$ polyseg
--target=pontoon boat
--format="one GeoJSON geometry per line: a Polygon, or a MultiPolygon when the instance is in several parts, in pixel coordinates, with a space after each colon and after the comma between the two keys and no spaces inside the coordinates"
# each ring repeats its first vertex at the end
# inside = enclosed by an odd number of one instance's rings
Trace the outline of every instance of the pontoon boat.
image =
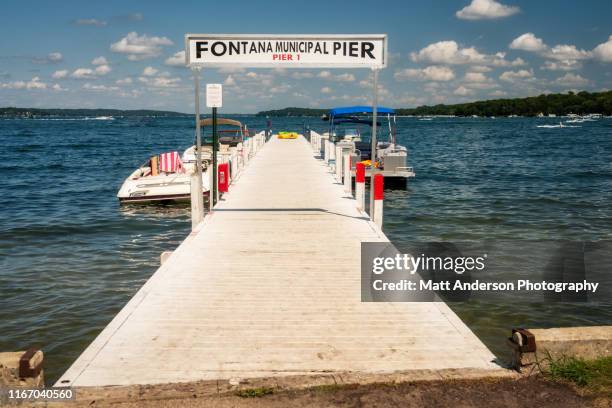
{"type": "Polygon", "coordinates": [[[372,157],[371,147],[372,117],[372,107],[368,106],[337,107],[331,109],[326,118],[330,123],[329,138],[339,146],[348,146],[350,151],[353,175],[356,162],[363,162],[366,166],[366,176],[370,173],[372,166],[378,171],[383,174],[388,185],[404,185],[408,178],[416,176],[413,169],[407,166],[407,159],[408,153],[407,148],[396,143],[396,115],[393,109],[385,107],[377,107],[377,146],[375,156],[372,157]]]}

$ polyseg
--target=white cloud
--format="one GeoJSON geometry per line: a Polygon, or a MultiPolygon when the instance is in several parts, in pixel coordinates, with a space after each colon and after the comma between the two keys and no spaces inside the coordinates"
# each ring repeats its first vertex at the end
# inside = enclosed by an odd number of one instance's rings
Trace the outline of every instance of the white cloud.
{"type": "Polygon", "coordinates": [[[481,66],[491,65],[492,66],[515,66],[524,65],[524,61],[520,59],[509,61],[505,59],[505,54],[501,52],[491,55],[479,53],[474,47],[460,48],[456,41],[449,40],[447,41],[441,41],[430,44],[418,52],[411,53],[411,59],[415,62],[425,62],[437,64],[448,64],[452,65],[469,64],[473,64],[481,66]]]}
{"type": "Polygon", "coordinates": [[[466,96],[473,95],[474,93],[474,91],[463,86],[460,86],[454,90],[453,93],[455,95],[462,96],[466,96]]]}
{"type": "Polygon", "coordinates": [[[112,70],[109,65],[100,65],[96,67],[94,71],[96,75],[102,76],[108,74],[112,70]]]}
{"type": "Polygon", "coordinates": [[[166,37],[158,37],[156,36],[150,37],[146,35],[140,35],[136,32],[130,32],[125,37],[114,43],[110,47],[111,51],[128,55],[128,60],[137,61],[161,55],[162,47],[165,46],[173,45],[173,42],[166,37]]]}
{"type": "Polygon", "coordinates": [[[471,4],[456,12],[456,16],[461,19],[471,20],[492,19],[507,17],[515,14],[519,12],[521,8],[514,6],[510,6],[504,5],[494,0],[472,0],[471,4]]]}
{"type": "Polygon", "coordinates": [[[512,41],[509,46],[512,49],[528,51],[533,52],[538,52],[546,50],[547,48],[546,44],[544,43],[542,39],[536,37],[533,33],[529,32],[521,35],[512,41]]]}
{"type": "Polygon", "coordinates": [[[185,66],[185,51],[183,50],[184,51],[179,51],[174,54],[170,57],[163,62],[167,65],[172,66],[185,66]]]}
{"type": "Polygon", "coordinates": [[[476,65],[471,67],[470,66],[470,70],[474,72],[479,72],[484,73],[491,72],[492,70],[492,68],[485,66],[476,65]]]}
{"type": "Polygon", "coordinates": [[[533,70],[526,70],[522,70],[514,71],[507,71],[502,73],[499,78],[504,81],[509,82],[514,82],[521,81],[530,80],[534,78],[533,70]]]}
{"type": "Polygon", "coordinates": [[[578,49],[575,45],[569,45],[561,44],[554,47],[546,52],[545,56],[549,58],[562,61],[569,60],[580,60],[587,59],[592,57],[592,52],[578,49]]]}
{"type": "Polygon", "coordinates": [[[329,87],[325,87],[321,88],[320,92],[326,94],[328,94],[332,92],[332,89],[329,87]]]}
{"type": "Polygon", "coordinates": [[[494,91],[489,93],[490,96],[499,97],[506,96],[507,94],[507,92],[500,90],[496,90],[494,91]]]}
{"type": "Polygon", "coordinates": [[[107,65],[108,63],[107,59],[103,56],[100,56],[95,58],[91,61],[92,66],[93,65],[107,65]]]}
{"type": "Polygon", "coordinates": [[[555,80],[555,84],[566,86],[584,86],[589,84],[590,82],[589,80],[577,74],[568,73],[563,76],[555,80]]]}
{"type": "Polygon", "coordinates": [[[298,72],[293,72],[291,75],[292,78],[296,79],[313,78],[314,76],[314,74],[310,72],[304,72],[296,71],[298,72]]]}
{"type": "Polygon", "coordinates": [[[593,53],[594,57],[599,60],[603,62],[612,62],[612,36],[611,34],[606,42],[598,45],[594,48],[593,53]]]}
{"type": "Polygon", "coordinates": [[[89,18],[91,19],[79,19],[75,20],[75,24],[80,25],[88,25],[93,26],[102,27],[107,25],[107,22],[105,21],[93,18],[89,18]]]}
{"type": "Polygon", "coordinates": [[[567,60],[563,61],[545,61],[545,62],[541,69],[553,71],[568,71],[580,69],[582,65],[579,61],[571,60],[567,60]]]}
{"type": "Polygon", "coordinates": [[[73,78],[80,79],[91,79],[95,78],[95,71],[89,68],[76,68],[78,69],[74,70],[70,76],[73,78]]]}
{"type": "Polygon", "coordinates": [[[68,70],[57,70],[52,74],[52,78],[57,79],[62,79],[67,77],[68,75],[68,70]]]}
{"type": "Polygon", "coordinates": [[[464,80],[467,82],[478,83],[487,82],[488,78],[482,73],[478,72],[467,72],[464,77],[464,80]]]}
{"type": "Polygon", "coordinates": [[[246,71],[245,68],[241,67],[222,67],[217,69],[217,72],[221,74],[239,73],[243,73],[246,71]]]}
{"type": "Polygon", "coordinates": [[[394,78],[399,81],[410,79],[417,80],[440,81],[449,81],[455,78],[453,70],[445,66],[429,66],[423,69],[417,69],[409,68],[394,72],[394,78]]]}
{"type": "Polygon", "coordinates": [[[141,76],[143,77],[139,77],[139,81],[151,87],[156,88],[177,88],[181,81],[180,78],[156,77],[147,77],[141,76]]]}
{"type": "MultiPolygon", "coordinates": [[[[345,73],[337,75],[333,75],[330,71],[325,70],[320,72],[317,75],[317,77],[326,80],[328,80],[340,82],[352,82],[356,80],[355,76],[353,74],[349,73],[345,73]]],[[[308,76],[304,76],[302,77],[306,77],[308,76]]]]}
{"type": "Polygon", "coordinates": [[[150,66],[148,66],[144,68],[143,73],[144,76],[153,76],[158,73],[158,70],[150,66]]]}
{"type": "Polygon", "coordinates": [[[129,85],[133,83],[133,82],[132,78],[126,77],[128,78],[120,79],[114,82],[118,85],[129,85]]]}
{"type": "Polygon", "coordinates": [[[228,86],[232,86],[236,85],[236,81],[235,80],[232,76],[233,75],[228,75],[224,81],[224,85],[228,86]]]}
{"type": "Polygon", "coordinates": [[[61,53],[57,52],[53,52],[49,54],[48,53],[47,59],[51,62],[59,62],[63,60],[63,56],[61,53]]]}
{"type": "Polygon", "coordinates": [[[354,75],[349,73],[345,73],[343,74],[337,75],[335,78],[335,80],[343,82],[351,82],[356,80],[354,79],[356,79],[354,75]]]}
{"type": "Polygon", "coordinates": [[[29,81],[16,81],[8,83],[3,83],[0,87],[10,89],[26,89],[30,90],[35,89],[47,89],[47,84],[40,81],[40,77],[36,76],[29,81]]]}
{"type": "Polygon", "coordinates": [[[52,90],[57,91],[64,91],[67,90],[59,85],[60,84],[55,83],[51,88],[52,90]]]}
{"type": "Polygon", "coordinates": [[[466,72],[463,79],[464,83],[463,85],[468,88],[473,89],[488,89],[498,87],[498,84],[490,78],[480,72],[466,72]]]}
{"type": "Polygon", "coordinates": [[[95,69],[87,68],[78,68],[73,71],[69,76],[76,79],[94,79],[100,76],[106,75],[112,71],[111,67],[108,65],[98,65],[95,69]]]}
{"type": "Polygon", "coordinates": [[[105,92],[112,91],[118,91],[119,89],[118,87],[112,86],[101,85],[88,83],[85,83],[82,88],[87,90],[94,91],[101,91],[105,92]]]}
{"type": "Polygon", "coordinates": [[[428,66],[422,70],[425,79],[436,81],[447,81],[452,80],[455,76],[453,71],[449,67],[441,66],[428,66]]]}
{"type": "Polygon", "coordinates": [[[63,59],[63,55],[59,52],[52,52],[47,55],[48,56],[40,57],[36,57],[32,58],[32,62],[38,64],[52,64],[61,62],[63,59]]]}
{"type": "Polygon", "coordinates": [[[577,61],[588,59],[593,56],[593,52],[579,49],[574,45],[562,44],[558,44],[551,48],[540,38],[536,37],[533,33],[525,33],[513,40],[509,46],[512,49],[521,50],[536,53],[542,57],[554,60],[559,62],[549,61],[541,68],[551,70],[571,70],[580,68],[581,66],[577,61]]]}

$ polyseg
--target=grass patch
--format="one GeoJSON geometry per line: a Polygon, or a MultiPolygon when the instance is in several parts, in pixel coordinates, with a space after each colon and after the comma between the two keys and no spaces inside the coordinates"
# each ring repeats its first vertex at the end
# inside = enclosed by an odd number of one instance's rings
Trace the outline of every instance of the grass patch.
{"type": "Polygon", "coordinates": [[[586,360],[574,357],[562,357],[556,360],[551,358],[546,374],[553,380],[564,380],[572,382],[582,387],[587,387],[597,391],[612,392],[612,356],[599,358],[594,360],[586,360]]]}
{"type": "Polygon", "coordinates": [[[242,398],[258,398],[273,394],[275,389],[268,387],[258,387],[256,388],[251,388],[240,390],[235,394],[242,398]]]}
{"type": "Polygon", "coordinates": [[[334,384],[321,384],[323,385],[319,385],[313,386],[309,388],[311,391],[318,392],[326,393],[329,392],[334,392],[339,390],[343,388],[343,386],[342,385],[334,384]]]}

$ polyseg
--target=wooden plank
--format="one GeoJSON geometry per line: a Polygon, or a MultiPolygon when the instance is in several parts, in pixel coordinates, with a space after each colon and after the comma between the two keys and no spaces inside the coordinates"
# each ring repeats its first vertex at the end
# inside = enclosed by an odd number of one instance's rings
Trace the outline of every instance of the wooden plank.
{"type": "Polygon", "coordinates": [[[388,241],[383,233],[356,205],[320,160],[316,160],[310,146],[304,139],[280,140],[272,138],[252,160],[197,233],[189,235],[58,381],[57,385],[90,386],[145,384],[319,373],[324,372],[389,372],[416,369],[436,369],[460,368],[499,370],[492,362],[494,356],[444,303],[361,303],[360,298],[360,242],[365,241],[388,241]]]}

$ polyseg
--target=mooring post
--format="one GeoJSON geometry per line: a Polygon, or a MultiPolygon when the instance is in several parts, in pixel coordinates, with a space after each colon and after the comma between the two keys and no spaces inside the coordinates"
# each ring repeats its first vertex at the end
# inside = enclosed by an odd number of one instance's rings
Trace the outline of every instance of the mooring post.
{"type": "Polygon", "coordinates": [[[351,157],[350,153],[348,153],[344,155],[343,164],[344,162],[344,180],[345,192],[346,192],[352,195],[352,183],[351,166],[352,168],[351,161],[351,157]]]}
{"type": "Polygon", "coordinates": [[[374,201],[373,220],[381,229],[383,222],[383,212],[384,190],[384,176],[380,173],[374,174],[374,185],[372,189],[373,191],[374,201]]]}
{"type": "Polygon", "coordinates": [[[324,161],[326,165],[329,161],[329,141],[328,139],[324,139],[324,161]]]}
{"type": "Polygon", "coordinates": [[[343,156],[342,155],[342,147],[341,147],[336,144],[335,151],[335,155],[336,159],[335,164],[335,170],[336,176],[339,182],[343,181],[342,180],[342,173],[344,169],[343,167],[342,160],[343,156]]]}
{"type": "Polygon", "coordinates": [[[372,126],[371,149],[370,181],[370,217],[373,214],[372,209],[374,205],[373,184],[374,177],[376,173],[377,147],[377,120],[378,98],[378,69],[373,68],[373,93],[372,116],[372,126]]]}
{"type": "Polygon", "coordinates": [[[212,161],[212,171],[213,175],[212,194],[209,196],[212,197],[211,211],[218,200],[218,166],[217,155],[219,148],[218,136],[217,127],[217,108],[213,106],[212,111],[212,128],[213,138],[212,161]]]}
{"type": "Polygon", "coordinates": [[[365,164],[358,162],[356,165],[355,189],[355,193],[357,204],[357,208],[362,211],[365,211],[365,164]]]}
{"type": "Polygon", "coordinates": [[[192,176],[190,182],[192,230],[201,222],[203,218],[204,208],[202,174],[201,145],[200,112],[200,68],[195,66],[192,70],[194,76],[195,94],[195,117],[196,125],[195,136],[196,141],[195,146],[196,166],[196,170],[192,176]]]}

